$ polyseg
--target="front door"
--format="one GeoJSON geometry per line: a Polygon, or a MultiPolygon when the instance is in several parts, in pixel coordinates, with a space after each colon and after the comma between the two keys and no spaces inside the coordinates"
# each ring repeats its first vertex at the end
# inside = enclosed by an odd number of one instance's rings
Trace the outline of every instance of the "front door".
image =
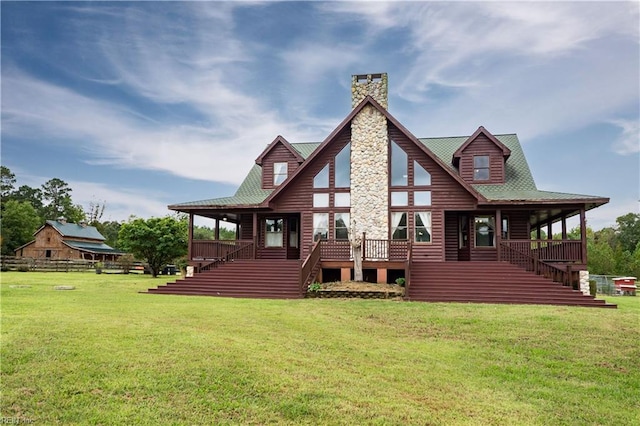
{"type": "Polygon", "coordinates": [[[287,259],[300,259],[300,252],[299,248],[300,244],[300,222],[298,216],[292,216],[288,218],[287,259]]]}

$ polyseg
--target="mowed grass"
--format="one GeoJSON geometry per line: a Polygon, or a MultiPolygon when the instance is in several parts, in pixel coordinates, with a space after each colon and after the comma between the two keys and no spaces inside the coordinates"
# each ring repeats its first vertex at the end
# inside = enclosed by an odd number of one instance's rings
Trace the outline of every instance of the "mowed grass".
{"type": "Polygon", "coordinates": [[[97,275],[89,273],[6,273],[1,274],[2,339],[1,358],[2,388],[1,417],[26,420],[38,424],[291,424],[351,424],[604,425],[638,424],[640,413],[640,297],[616,297],[608,300],[619,305],[618,310],[545,306],[415,303],[375,300],[256,300],[138,294],[164,281],[136,275],[97,275]],[[74,285],[74,291],[54,291],[55,285],[74,285]]]}

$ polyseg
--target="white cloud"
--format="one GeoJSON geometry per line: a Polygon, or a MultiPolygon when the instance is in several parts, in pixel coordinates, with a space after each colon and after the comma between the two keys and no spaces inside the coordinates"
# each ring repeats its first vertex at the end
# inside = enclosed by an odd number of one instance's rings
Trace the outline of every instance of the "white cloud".
{"type": "Polygon", "coordinates": [[[631,155],[640,153],[640,122],[637,120],[626,120],[618,119],[616,120],[611,120],[610,123],[620,128],[621,132],[620,135],[614,143],[614,150],[617,154],[624,155],[631,155]]]}

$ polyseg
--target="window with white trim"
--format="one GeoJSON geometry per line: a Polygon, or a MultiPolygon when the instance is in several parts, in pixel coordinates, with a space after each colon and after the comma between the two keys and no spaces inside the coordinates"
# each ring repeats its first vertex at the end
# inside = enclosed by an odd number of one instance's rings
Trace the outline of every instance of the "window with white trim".
{"type": "Polygon", "coordinates": [[[495,247],[495,216],[476,216],[474,221],[475,229],[475,247],[495,247]]]}
{"type": "Polygon", "coordinates": [[[407,212],[391,212],[391,238],[394,240],[405,240],[408,238],[407,233],[407,212]]]}
{"type": "Polygon", "coordinates": [[[328,240],[328,233],[329,213],[313,213],[313,229],[314,241],[321,239],[328,240]]]}
{"type": "Polygon", "coordinates": [[[280,219],[265,219],[265,247],[283,247],[283,219],[279,218],[280,219]]]}
{"type": "Polygon", "coordinates": [[[416,242],[431,242],[432,229],[431,228],[431,212],[415,212],[415,222],[414,220],[415,231],[414,233],[416,242]]]}
{"type": "Polygon", "coordinates": [[[350,217],[350,213],[334,213],[335,239],[338,240],[347,240],[349,237],[348,232],[350,217]]]}
{"type": "Polygon", "coordinates": [[[490,164],[488,155],[477,155],[473,157],[474,169],[474,180],[489,180],[490,176],[490,164]]]}
{"type": "Polygon", "coordinates": [[[279,185],[287,179],[288,173],[288,163],[284,162],[278,162],[273,164],[273,183],[275,186],[279,185]]]}

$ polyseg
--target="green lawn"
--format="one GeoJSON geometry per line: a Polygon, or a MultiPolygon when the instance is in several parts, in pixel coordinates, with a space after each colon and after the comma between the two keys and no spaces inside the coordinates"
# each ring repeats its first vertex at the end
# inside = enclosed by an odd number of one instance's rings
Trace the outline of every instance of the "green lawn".
{"type": "Polygon", "coordinates": [[[23,419],[38,424],[279,424],[454,424],[625,425],[638,424],[640,413],[640,297],[608,298],[619,306],[618,310],[545,306],[410,303],[393,301],[316,299],[275,301],[138,294],[142,290],[163,283],[162,279],[136,275],[99,275],[88,273],[28,273],[10,272],[1,274],[2,339],[1,354],[2,392],[0,416],[4,419],[23,419]],[[74,285],[77,290],[56,292],[54,285],[74,285]]]}

